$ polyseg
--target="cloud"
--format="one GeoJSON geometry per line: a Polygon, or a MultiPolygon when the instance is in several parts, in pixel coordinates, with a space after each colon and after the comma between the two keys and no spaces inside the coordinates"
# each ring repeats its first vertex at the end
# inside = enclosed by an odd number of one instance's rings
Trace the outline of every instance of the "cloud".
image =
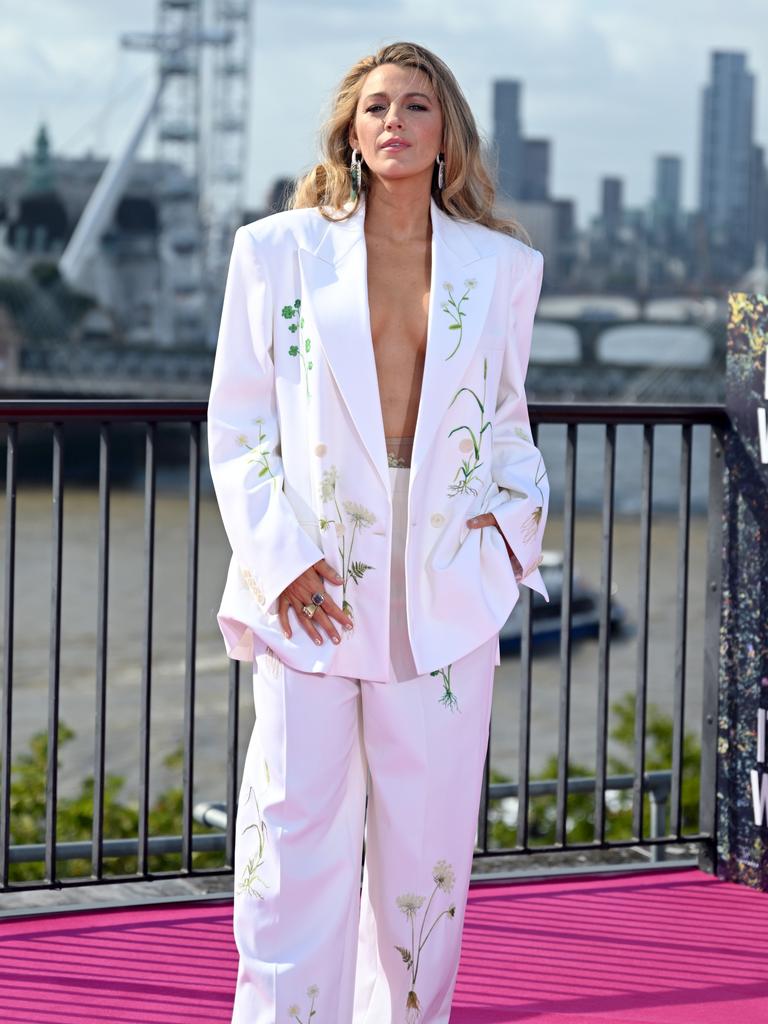
{"type": "MultiPolygon", "coordinates": [[[[261,0],[255,6],[252,79],[250,201],[259,202],[275,176],[296,173],[309,166],[316,154],[318,130],[341,76],[359,57],[399,38],[428,45],[453,68],[486,137],[492,132],[492,79],[513,78],[523,81],[523,124],[526,135],[552,139],[553,193],[579,201],[581,221],[597,207],[600,175],[617,173],[626,179],[628,202],[638,206],[650,197],[654,154],[676,152],[685,158],[686,205],[695,204],[701,90],[708,73],[709,51],[716,48],[746,49],[763,97],[768,79],[768,51],[755,45],[764,21],[764,0],[738,0],[725,6],[718,0],[649,0],[638,6],[607,0],[551,0],[538,4],[489,0],[398,0],[385,6],[365,0],[261,0]]],[[[56,0],[26,0],[0,29],[0,94],[13,100],[5,110],[0,161],[14,161],[22,147],[28,150],[41,116],[48,120],[55,145],[77,154],[88,145],[115,149],[155,73],[152,56],[121,51],[117,38],[122,31],[154,29],[156,0],[82,0],[64,5],[56,0]]],[[[768,104],[757,100],[756,138],[768,145],[768,104]]]]}

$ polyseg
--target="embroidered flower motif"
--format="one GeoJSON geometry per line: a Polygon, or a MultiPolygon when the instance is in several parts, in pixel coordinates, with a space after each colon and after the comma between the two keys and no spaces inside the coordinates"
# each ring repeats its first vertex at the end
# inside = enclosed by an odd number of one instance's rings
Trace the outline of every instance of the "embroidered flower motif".
{"type": "Polygon", "coordinates": [[[440,889],[445,892],[451,892],[455,882],[455,872],[451,865],[445,860],[440,860],[434,865],[432,878],[440,889]]]}
{"type": "MultiPolygon", "coordinates": [[[[253,801],[255,805],[256,820],[243,829],[243,835],[255,829],[257,848],[247,861],[238,884],[237,895],[246,894],[263,899],[263,893],[258,889],[257,884],[266,886],[268,884],[259,876],[259,870],[264,862],[264,855],[267,839],[267,827],[262,817],[257,798],[253,787],[249,787],[249,793],[245,804],[245,808],[253,801]]],[[[265,760],[265,767],[267,775],[267,782],[269,779],[269,770],[265,760]]]]}
{"type": "Polygon", "coordinates": [[[238,445],[249,450],[253,454],[247,461],[262,464],[258,476],[262,477],[268,475],[273,479],[273,485],[277,485],[277,479],[272,472],[269,463],[270,448],[268,443],[267,436],[263,428],[263,418],[259,417],[253,421],[258,428],[258,436],[256,445],[252,445],[245,434],[238,435],[237,440],[238,445]]]}
{"type": "Polygon", "coordinates": [[[312,1017],[316,1015],[315,1001],[319,993],[319,989],[317,985],[313,984],[307,988],[306,993],[310,1000],[309,1010],[305,1020],[300,1016],[301,1010],[299,1005],[294,1003],[289,1006],[287,1011],[289,1016],[295,1020],[299,1024],[309,1024],[312,1017]]]}
{"type": "Polygon", "coordinates": [[[397,897],[396,902],[398,908],[408,917],[412,919],[424,903],[425,897],[411,893],[406,893],[397,897]]]}
{"type": "Polygon", "coordinates": [[[376,521],[376,517],[371,511],[359,504],[348,500],[343,502],[343,508],[353,523],[360,526],[372,526],[376,521]]]}
{"type": "Polygon", "coordinates": [[[519,437],[524,440],[530,443],[533,443],[531,437],[527,431],[520,427],[516,426],[514,429],[514,433],[519,437]]]}
{"type": "Polygon", "coordinates": [[[433,868],[432,875],[435,886],[426,905],[417,938],[415,932],[415,920],[424,903],[424,897],[413,893],[404,893],[396,898],[396,904],[410,921],[411,940],[410,947],[395,945],[409,974],[410,987],[406,997],[406,1021],[410,1024],[416,1024],[421,1014],[421,1007],[416,988],[421,951],[441,917],[446,916],[454,918],[456,909],[453,903],[437,915],[424,936],[424,932],[432,902],[438,891],[450,892],[454,884],[455,874],[451,865],[446,860],[439,860],[433,868]]]}
{"type": "Polygon", "coordinates": [[[451,358],[458,350],[461,344],[463,332],[463,320],[466,315],[462,308],[462,304],[469,298],[469,292],[478,285],[476,279],[465,279],[464,284],[465,290],[461,298],[457,301],[453,294],[453,284],[447,281],[443,283],[443,287],[449,294],[449,300],[441,304],[442,311],[448,314],[452,321],[448,330],[458,331],[458,340],[453,350],[446,356],[446,360],[451,358]]]}
{"type": "Polygon", "coordinates": [[[288,348],[289,356],[299,356],[304,373],[307,400],[311,397],[309,387],[309,372],[313,367],[313,362],[307,358],[311,350],[311,339],[303,337],[304,319],[301,315],[301,300],[297,297],[292,305],[282,307],[281,314],[284,319],[298,321],[289,324],[288,329],[292,334],[298,334],[298,342],[288,348]]]}
{"type": "Polygon", "coordinates": [[[463,391],[472,396],[479,407],[480,419],[476,432],[469,425],[463,424],[452,429],[449,433],[449,437],[458,431],[466,431],[469,436],[461,441],[459,445],[460,450],[468,453],[467,457],[463,459],[447,492],[449,497],[469,493],[477,495],[477,489],[472,485],[482,464],[480,457],[483,434],[493,425],[484,419],[487,381],[487,356],[483,362],[483,395],[481,400],[473,389],[464,386],[457,390],[449,404],[449,409],[463,391]]]}
{"type": "Polygon", "coordinates": [[[523,542],[528,543],[532,541],[536,535],[540,526],[543,516],[543,510],[544,496],[539,484],[546,477],[547,473],[540,455],[534,482],[538,490],[541,497],[542,504],[536,507],[525,520],[522,527],[523,542]]]}
{"type": "MultiPolygon", "coordinates": [[[[444,690],[440,699],[440,703],[452,710],[458,709],[458,701],[451,687],[450,679],[452,664],[442,668],[431,671],[430,675],[434,677],[439,675],[442,679],[444,690]]],[[[440,862],[441,864],[446,862],[440,862]]]]}
{"type": "Polygon", "coordinates": [[[342,592],[342,609],[347,615],[353,616],[353,608],[347,597],[348,582],[351,580],[359,584],[366,572],[374,567],[360,561],[352,560],[352,553],[357,531],[370,527],[377,521],[374,513],[360,503],[346,499],[342,504],[348,521],[352,528],[347,546],[347,527],[336,494],[336,489],[339,479],[339,472],[334,465],[321,476],[320,497],[324,503],[333,502],[336,512],[336,518],[320,517],[319,522],[320,528],[323,532],[333,523],[340,543],[338,549],[341,560],[342,592]]]}
{"type": "Polygon", "coordinates": [[[248,568],[240,567],[240,575],[244,584],[260,605],[265,603],[266,599],[264,591],[254,575],[248,568]]]}
{"type": "Polygon", "coordinates": [[[396,456],[393,452],[388,452],[388,466],[396,468],[406,468],[406,462],[405,458],[401,456],[396,456]]]}
{"type": "Polygon", "coordinates": [[[333,499],[339,474],[336,466],[331,466],[328,470],[324,472],[321,481],[320,495],[323,502],[327,502],[333,499]]]}

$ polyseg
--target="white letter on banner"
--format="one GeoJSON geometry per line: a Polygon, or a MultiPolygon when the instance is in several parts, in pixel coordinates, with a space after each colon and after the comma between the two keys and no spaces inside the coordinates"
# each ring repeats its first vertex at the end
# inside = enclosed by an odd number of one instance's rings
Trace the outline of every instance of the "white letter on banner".
{"type": "Polygon", "coordinates": [[[765,408],[761,407],[757,409],[758,423],[758,432],[760,452],[760,459],[763,464],[768,464],[768,419],[765,408]]]}
{"type": "Polygon", "coordinates": [[[752,769],[750,773],[752,788],[753,805],[755,825],[763,825],[768,805],[768,774],[763,774],[759,777],[757,769],[752,769]]]}
{"type": "Polygon", "coordinates": [[[765,748],[766,732],[765,728],[766,722],[766,712],[763,708],[758,708],[757,731],[757,760],[760,764],[765,762],[765,748]]]}

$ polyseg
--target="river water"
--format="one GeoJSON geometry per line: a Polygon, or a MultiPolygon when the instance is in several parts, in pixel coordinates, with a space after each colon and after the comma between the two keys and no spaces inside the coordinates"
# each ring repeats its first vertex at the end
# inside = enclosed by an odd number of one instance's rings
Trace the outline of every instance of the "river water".
{"type": "MultiPolygon", "coordinates": [[[[98,512],[96,491],[88,487],[67,487],[64,502],[64,531],[60,718],[76,731],[76,738],[61,749],[61,792],[71,795],[93,768],[98,512]]],[[[107,770],[125,778],[124,800],[136,799],[138,784],[138,729],[144,611],[143,494],[140,486],[112,491],[107,734],[107,770]]],[[[157,508],[150,792],[179,784],[178,772],[165,767],[162,759],[182,742],[186,598],[187,499],[178,471],[161,472],[157,508]]],[[[18,517],[13,702],[13,757],[23,752],[32,733],[46,728],[50,618],[51,496],[47,488],[24,486],[18,492],[18,517]]],[[[195,800],[224,798],[228,665],[215,618],[228,560],[228,547],[208,480],[201,504],[195,767],[195,800]]],[[[648,698],[670,712],[676,641],[674,633],[679,428],[660,429],[655,459],[648,698]]],[[[641,435],[638,428],[620,428],[617,465],[617,516],[614,534],[614,586],[632,627],[637,617],[641,435]]],[[[691,558],[687,727],[696,732],[700,729],[706,547],[707,431],[695,430],[691,558]]],[[[575,570],[587,583],[599,584],[601,531],[599,511],[603,431],[590,427],[579,434],[575,570]]],[[[591,639],[574,645],[572,664],[571,757],[589,768],[594,765],[598,646],[591,639]]],[[[557,651],[538,654],[534,660],[531,769],[536,772],[557,748],[560,666],[557,651]]],[[[496,676],[492,741],[493,766],[513,778],[517,775],[519,661],[505,658],[496,676]]],[[[539,436],[552,484],[551,510],[544,547],[562,550],[563,429],[547,426],[539,436]]],[[[635,688],[637,641],[631,630],[613,643],[610,665],[611,700],[635,688]]],[[[249,667],[242,674],[241,758],[252,719],[249,667]]]]}

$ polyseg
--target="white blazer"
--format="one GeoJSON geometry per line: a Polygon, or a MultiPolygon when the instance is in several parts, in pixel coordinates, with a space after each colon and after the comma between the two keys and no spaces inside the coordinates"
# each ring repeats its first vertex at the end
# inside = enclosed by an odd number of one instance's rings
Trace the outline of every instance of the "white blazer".
{"type": "MultiPolygon", "coordinates": [[[[281,212],[243,226],[234,235],[208,408],[209,462],[220,511],[233,553],[218,620],[230,658],[250,660],[270,647],[280,660],[299,670],[386,681],[389,677],[389,595],[392,510],[389,469],[370,326],[363,200],[350,220],[328,222],[315,207],[281,212]],[[342,642],[315,644],[290,612],[293,636],[285,638],[277,614],[277,597],[298,575],[323,557],[344,577],[344,585],[323,584],[340,607],[344,601],[356,624],[351,632],[338,628],[342,642]]],[[[406,609],[414,661],[421,674],[447,666],[498,632],[518,599],[518,584],[504,541],[496,527],[469,529],[466,519],[491,510],[523,569],[522,582],[549,599],[538,568],[550,494],[541,454],[531,439],[524,384],[543,270],[543,254],[511,236],[448,216],[431,198],[432,264],[425,367],[410,472],[406,550],[406,609]]]]}

